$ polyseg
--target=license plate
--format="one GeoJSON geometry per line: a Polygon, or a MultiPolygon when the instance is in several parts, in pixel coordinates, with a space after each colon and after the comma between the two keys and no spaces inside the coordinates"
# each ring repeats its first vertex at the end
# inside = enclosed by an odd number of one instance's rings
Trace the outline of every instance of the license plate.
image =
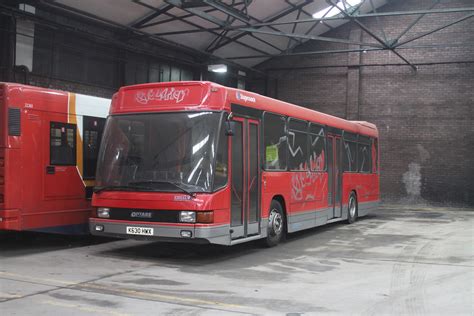
{"type": "Polygon", "coordinates": [[[136,235],[140,235],[153,236],[153,228],[139,227],[126,227],[126,233],[129,234],[136,235]]]}

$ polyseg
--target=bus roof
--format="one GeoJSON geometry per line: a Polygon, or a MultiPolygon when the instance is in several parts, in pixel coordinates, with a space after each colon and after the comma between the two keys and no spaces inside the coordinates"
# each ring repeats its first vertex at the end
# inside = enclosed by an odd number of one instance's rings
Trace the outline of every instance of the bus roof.
{"type": "Polygon", "coordinates": [[[223,86],[212,82],[202,81],[183,81],[179,82],[149,83],[122,87],[114,96],[110,113],[116,114],[152,112],[219,110],[231,111],[231,105],[238,105],[262,111],[266,111],[309,121],[355,133],[363,134],[374,137],[378,137],[378,130],[374,124],[363,121],[350,121],[296,105],[243,90],[223,86]]]}
{"type": "Polygon", "coordinates": [[[0,87],[8,98],[8,103],[20,108],[32,109],[42,111],[81,115],[85,115],[101,117],[106,117],[109,110],[110,103],[110,99],[103,98],[58,90],[8,82],[0,82],[0,87]]]}

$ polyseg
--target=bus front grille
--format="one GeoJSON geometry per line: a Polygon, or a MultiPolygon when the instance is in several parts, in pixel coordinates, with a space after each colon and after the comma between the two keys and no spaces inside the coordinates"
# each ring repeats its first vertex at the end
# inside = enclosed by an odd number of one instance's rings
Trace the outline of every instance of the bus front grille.
{"type": "Polygon", "coordinates": [[[135,209],[111,208],[110,211],[110,219],[118,220],[137,221],[157,222],[172,223],[179,223],[179,211],[171,210],[157,210],[135,209]]]}

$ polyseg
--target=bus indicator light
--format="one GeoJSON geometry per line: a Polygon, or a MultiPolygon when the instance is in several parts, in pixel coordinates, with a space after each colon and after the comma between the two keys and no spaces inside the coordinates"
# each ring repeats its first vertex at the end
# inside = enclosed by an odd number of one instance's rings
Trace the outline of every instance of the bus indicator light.
{"type": "Polygon", "coordinates": [[[197,217],[196,222],[199,223],[213,223],[214,219],[214,215],[213,211],[206,211],[204,212],[197,212],[197,217]]]}

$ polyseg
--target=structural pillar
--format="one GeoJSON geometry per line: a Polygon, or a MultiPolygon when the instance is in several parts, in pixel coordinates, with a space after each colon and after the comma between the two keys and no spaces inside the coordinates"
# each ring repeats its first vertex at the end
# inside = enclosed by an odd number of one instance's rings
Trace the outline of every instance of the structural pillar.
{"type": "MultiPolygon", "coordinates": [[[[346,119],[351,120],[359,120],[360,112],[360,69],[359,65],[361,61],[361,52],[352,52],[347,54],[347,62],[348,66],[347,75],[347,83],[346,110],[346,119]]],[[[353,41],[362,41],[362,30],[359,28],[350,31],[349,39],[353,41]]],[[[350,45],[349,49],[358,49],[361,47],[358,45],[350,45]]]]}

